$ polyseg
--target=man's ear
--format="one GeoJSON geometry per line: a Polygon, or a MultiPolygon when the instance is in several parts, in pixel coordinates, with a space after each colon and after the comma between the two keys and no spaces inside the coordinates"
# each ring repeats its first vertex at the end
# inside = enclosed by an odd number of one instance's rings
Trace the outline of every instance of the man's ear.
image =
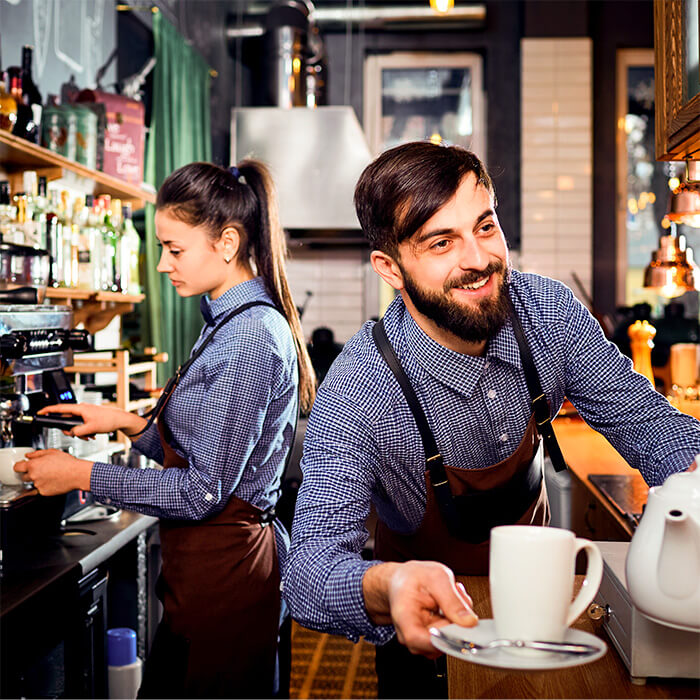
{"type": "Polygon", "coordinates": [[[376,273],[388,284],[397,291],[404,290],[404,284],[403,275],[399,266],[395,260],[387,254],[381,251],[376,250],[371,253],[370,259],[371,264],[376,273]]]}

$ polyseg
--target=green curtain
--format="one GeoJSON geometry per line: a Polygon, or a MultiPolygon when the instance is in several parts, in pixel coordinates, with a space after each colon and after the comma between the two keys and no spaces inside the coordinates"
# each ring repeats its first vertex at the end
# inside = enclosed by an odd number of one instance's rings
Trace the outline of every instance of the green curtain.
{"type": "MultiPolygon", "coordinates": [[[[210,68],[196,51],[186,44],[186,40],[160,12],[153,16],[156,65],[154,71],[152,117],[146,152],[145,180],[157,189],[168,175],[178,168],[192,161],[211,161],[210,68]]],[[[146,238],[145,242],[147,313],[143,323],[146,342],[169,354],[169,362],[159,366],[160,382],[172,375],[180,364],[186,360],[202,325],[198,298],[180,298],[166,276],[156,272],[160,252],[156,242],[154,221],[155,207],[147,203],[145,212],[146,238]]]]}

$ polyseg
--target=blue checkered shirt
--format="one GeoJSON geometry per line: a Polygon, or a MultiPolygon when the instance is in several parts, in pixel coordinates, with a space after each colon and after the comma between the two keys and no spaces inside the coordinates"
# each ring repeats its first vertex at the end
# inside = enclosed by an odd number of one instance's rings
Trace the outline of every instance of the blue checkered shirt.
{"type": "MultiPolygon", "coordinates": [[[[416,531],[426,510],[425,457],[418,429],[397,382],[375,348],[369,321],[346,345],[319,390],[306,433],[302,463],[303,479],[296,507],[291,546],[283,580],[283,591],[294,618],[307,627],[380,643],[393,635],[393,626],[374,626],[366,613],[362,593],[362,576],[372,564],[359,555],[369,535],[364,525],[372,502],[380,519],[396,532],[409,533],[416,531]]],[[[589,425],[604,434],[625,459],[653,486],[670,474],[687,468],[700,451],[700,422],[675,410],[604,336],[598,324],[565,285],[548,278],[513,271],[511,287],[513,300],[525,332],[540,379],[554,417],[567,395],[589,425]]],[[[420,330],[399,297],[392,302],[384,317],[387,334],[418,397],[446,464],[469,469],[485,468],[511,456],[522,438],[532,412],[516,340],[509,321],[490,342],[483,357],[463,355],[439,345],[420,330]]]]}
{"type": "MultiPolygon", "coordinates": [[[[174,448],[190,463],[188,468],[149,469],[143,470],[96,462],[91,473],[91,490],[99,501],[158,517],[197,520],[207,518],[223,508],[231,494],[265,510],[276,503],[286,458],[292,443],[297,407],[297,359],[292,334],[284,317],[273,308],[255,305],[227,322],[184,376],[164,409],[165,420],[174,438],[174,448]]],[[[271,302],[260,277],[237,285],[209,303],[214,323],[219,323],[230,310],[254,300],[271,302]]],[[[155,423],[133,444],[134,448],[157,462],[162,462],[163,456],[158,430],[155,423]]],[[[281,558],[286,550],[286,533],[278,526],[278,548],[281,558]]],[[[198,347],[213,326],[205,325],[193,349],[198,347]]]]}

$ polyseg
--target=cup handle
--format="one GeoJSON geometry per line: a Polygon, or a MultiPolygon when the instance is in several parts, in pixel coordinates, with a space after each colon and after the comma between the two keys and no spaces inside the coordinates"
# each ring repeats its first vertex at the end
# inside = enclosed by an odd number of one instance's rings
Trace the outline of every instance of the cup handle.
{"type": "Polygon", "coordinates": [[[581,589],[570,605],[566,625],[568,628],[584,612],[592,601],[598,590],[602,579],[603,567],[602,556],[598,547],[590,540],[576,537],[574,557],[584,548],[587,552],[587,566],[584,580],[581,589]]]}

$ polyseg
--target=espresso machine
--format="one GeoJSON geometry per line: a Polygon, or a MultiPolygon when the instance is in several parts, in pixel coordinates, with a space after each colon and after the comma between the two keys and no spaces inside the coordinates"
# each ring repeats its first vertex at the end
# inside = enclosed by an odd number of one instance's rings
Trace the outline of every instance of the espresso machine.
{"type": "MultiPolygon", "coordinates": [[[[43,406],[76,401],[64,368],[71,364],[73,350],[90,350],[91,339],[86,331],[72,329],[72,312],[70,307],[33,304],[0,304],[0,447],[27,446],[44,449],[44,428],[68,430],[82,421],[79,417],[56,414],[41,416],[35,415],[43,406]]],[[[86,501],[82,492],[52,497],[41,496],[30,484],[15,486],[0,485],[0,573],[11,568],[17,552],[26,549],[27,543],[59,531],[67,503],[86,501]]]]}

